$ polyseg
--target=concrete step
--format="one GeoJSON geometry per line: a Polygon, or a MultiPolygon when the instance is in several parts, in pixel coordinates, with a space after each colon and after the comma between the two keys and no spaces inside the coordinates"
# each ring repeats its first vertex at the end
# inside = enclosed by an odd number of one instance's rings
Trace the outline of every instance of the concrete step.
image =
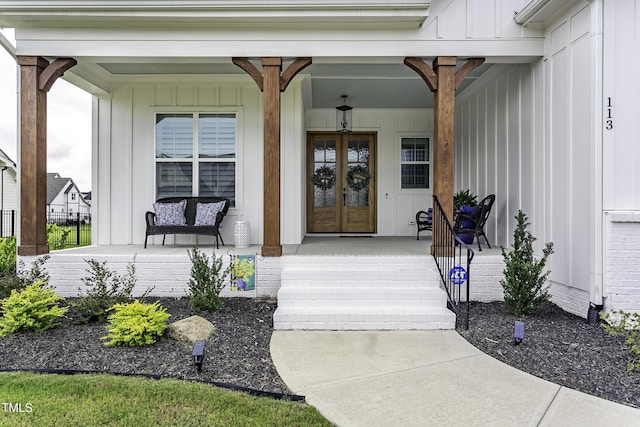
{"type": "Polygon", "coordinates": [[[413,302],[435,306],[441,306],[446,305],[446,292],[436,287],[419,286],[375,287],[366,288],[358,287],[316,286],[310,288],[297,286],[293,287],[286,286],[281,288],[278,296],[279,306],[281,307],[301,301],[310,303],[339,305],[340,304],[389,304],[413,302]]]}
{"type": "Polygon", "coordinates": [[[278,308],[274,314],[274,329],[285,329],[366,330],[370,329],[393,330],[416,329],[451,329],[455,327],[455,315],[446,308],[446,292],[440,288],[439,276],[433,260],[377,257],[373,258],[352,258],[345,260],[336,258],[315,260],[306,264],[286,266],[281,272],[281,284],[278,294],[278,308]]]}
{"type": "Polygon", "coordinates": [[[402,307],[378,307],[374,309],[370,307],[350,307],[342,305],[338,307],[316,307],[309,305],[300,305],[295,307],[278,308],[274,314],[274,329],[283,329],[328,330],[416,330],[439,329],[453,329],[455,325],[455,315],[445,307],[433,308],[401,306],[402,307]]]}
{"type": "Polygon", "coordinates": [[[308,268],[292,267],[287,267],[281,272],[281,281],[291,281],[293,286],[297,283],[301,283],[305,286],[311,286],[328,282],[339,282],[343,284],[353,283],[358,284],[365,282],[371,282],[374,284],[385,285],[390,282],[394,283],[401,282],[405,283],[416,282],[422,283],[426,282],[435,286],[439,286],[439,276],[428,271],[396,269],[388,266],[380,267],[350,266],[326,266],[322,267],[316,266],[308,268]]]}

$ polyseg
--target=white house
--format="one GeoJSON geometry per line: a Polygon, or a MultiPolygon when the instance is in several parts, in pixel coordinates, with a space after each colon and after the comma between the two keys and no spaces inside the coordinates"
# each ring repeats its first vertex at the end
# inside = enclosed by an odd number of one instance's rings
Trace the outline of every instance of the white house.
{"type": "Polygon", "coordinates": [[[62,177],[57,173],[47,173],[47,212],[53,222],[63,220],[77,220],[80,213],[80,220],[87,220],[90,216],[90,205],[84,198],[82,193],[71,178],[62,177]]]}
{"type": "MultiPolygon", "coordinates": [[[[629,0],[426,0],[404,1],[388,0],[192,1],[146,0],[101,2],[0,0],[0,25],[16,28],[17,51],[23,94],[31,90],[43,96],[58,75],[93,94],[93,241],[99,246],[136,246],[145,240],[144,214],[158,197],[170,195],[225,195],[233,200],[223,232],[225,242],[233,241],[233,220],[245,220],[251,225],[251,243],[261,245],[266,262],[276,262],[284,245],[301,243],[306,235],[364,233],[379,236],[415,236],[414,213],[429,206],[434,193],[448,210],[453,189],[468,189],[478,195],[497,194],[487,233],[492,245],[510,246],[518,208],[528,213],[539,246],[550,240],[556,247],[550,263],[553,300],[568,311],[585,316],[590,305],[640,311],[640,185],[639,123],[640,85],[635,77],[640,71],[640,5],[629,0]],[[343,105],[343,94],[352,114],[352,133],[341,133],[336,107],[343,105]],[[365,171],[365,186],[354,187],[353,170],[365,171]],[[323,189],[318,180],[327,178],[336,184],[323,189]]],[[[38,222],[38,206],[23,207],[21,255],[45,253],[46,245],[25,230],[38,222]]],[[[47,137],[23,134],[21,164],[35,165],[47,137]]],[[[22,120],[37,124],[39,101],[22,101],[22,120]]],[[[43,172],[21,177],[24,192],[36,187],[43,172]]],[[[180,236],[176,242],[193,242],[190,236],[180,236]]]]}
{"type": "Polygon", "coordinates": [[[17,167],[14,161],[6,155],[4,151],[0,149],[0,236],[9,236],[14,235],[15,229],[15,218],[17,207],[17,167]]]}

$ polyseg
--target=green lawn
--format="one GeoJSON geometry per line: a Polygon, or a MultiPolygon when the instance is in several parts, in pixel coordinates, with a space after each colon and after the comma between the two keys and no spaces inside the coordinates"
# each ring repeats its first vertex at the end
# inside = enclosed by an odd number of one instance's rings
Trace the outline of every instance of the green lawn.
{"type": "Polygon", "coordinates": [[[90,375],[64,375],[21,373],[0,373],[0,426],[214,426],[328,426],[332,425],[314,408],[302,403],[252,396],[245,393],[231,391],[199,383],[167,379],[158,380],[102,374],[90,375]]]}
{"type": "Polygon", "coordinates": [[[77,226],[71,225],[67,226],[61,225],[57,226],[58,230],[54,234],[54,241],[57,243],[61,237],[63,232],[69,231],[64,247],[58,249],[72,248],[70,247],[86,246],[91,244],[91,224],[82,224],[80,227],[80,245],[77,244],[77,226]]]}

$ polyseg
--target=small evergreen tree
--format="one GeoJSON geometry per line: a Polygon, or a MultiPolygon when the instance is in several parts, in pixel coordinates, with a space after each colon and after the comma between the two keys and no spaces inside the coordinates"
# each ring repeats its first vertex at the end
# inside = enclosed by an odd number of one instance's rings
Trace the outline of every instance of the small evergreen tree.
{"type": "Polygon", "coordinates": [[[222,300],[220,293],[226,284],[226,280],[231,270],[231,264],[223,269],[223,260],[222,256],[218,257],[213,253],[210,264],[208,256],[196,247],[191,251],[187,251],[192,262],[191,277],[188,284],[188,296],[190,300],[190,308],[195,311],[216,311],[222,300]]]}
{"type": "Polygon", "coordinates": [[[534,256],[533,243],[536,240],[527,229],[529,224],[527,216],[520,210],[516,216],[517,226],[514,232],[514,241],[512,250],[508,252],[502,247],[502,254],[505,262],[504,279],[500,282],[504,290],[504,302],[508,311],[517,316],[530,314],[537,310],[539,306],[551,297],[545,284],[549,271],[543,272],[548,256],[553,253],[553,243],[546,243],[542,258],[538,259],[534,256]]]}

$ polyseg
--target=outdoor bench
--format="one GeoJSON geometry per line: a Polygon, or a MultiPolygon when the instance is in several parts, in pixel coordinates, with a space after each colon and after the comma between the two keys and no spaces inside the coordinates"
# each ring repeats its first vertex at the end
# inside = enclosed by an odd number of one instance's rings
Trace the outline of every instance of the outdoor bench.
{"type": "Polygon", "coordinates": [[[185,234],[208,235],[216,237],[216,248],[219,248],[219,240],[224,244],[219,228],[229,208],[230,200],[220,197],[183,197],[175,196],[159,199],[154,204],[154,212],[147,211],[145,215],[146,224],[145,245],[146,250],[148,237],[152,235],[163,235],[163,246],[167,234],[185,234]]]}

